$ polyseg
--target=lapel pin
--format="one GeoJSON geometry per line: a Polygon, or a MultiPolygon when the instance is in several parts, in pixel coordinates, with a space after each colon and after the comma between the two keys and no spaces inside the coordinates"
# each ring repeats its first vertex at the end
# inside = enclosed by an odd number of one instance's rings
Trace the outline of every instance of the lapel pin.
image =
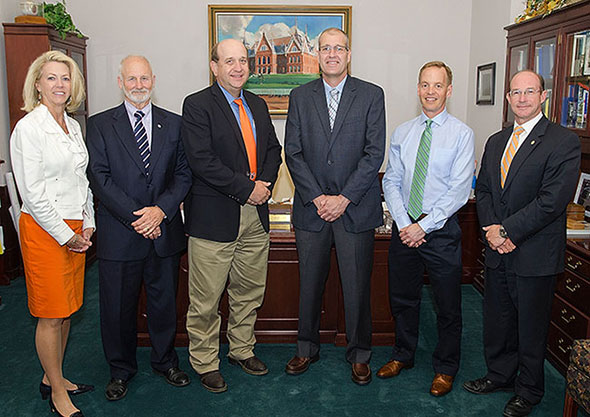
{"type": "Polygon", "coordinates": [[[161,124],[158,123],[157,126],[160,130],[161,126],[162,128],[161,124]]]}
{"type": "Polygon", "coordinates": [[[529,143],[532,145],[536,144],[535,143],[535,140],[533,140],[529,143]]]}

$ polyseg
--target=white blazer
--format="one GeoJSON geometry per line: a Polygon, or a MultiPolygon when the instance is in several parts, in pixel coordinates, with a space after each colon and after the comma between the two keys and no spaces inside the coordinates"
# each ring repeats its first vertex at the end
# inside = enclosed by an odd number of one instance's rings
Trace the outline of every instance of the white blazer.
{"type": "Polygon", "coordinates": [[[78,122],[65,114],[65,120],[70,136],[66,134],[50,113],[47,107],[41,104],[21,119],[16,125],[10,139],[10,149],[13,170],[19,192],[23,201],[22,212],[30,214],[38,224],[54,238],[62,246],[75,235],[64,220],[83,220],[83,228],[95,228],[93,201],[92,195],[86,175],[86,168],[88,164],[88,154],[78,122]]]}

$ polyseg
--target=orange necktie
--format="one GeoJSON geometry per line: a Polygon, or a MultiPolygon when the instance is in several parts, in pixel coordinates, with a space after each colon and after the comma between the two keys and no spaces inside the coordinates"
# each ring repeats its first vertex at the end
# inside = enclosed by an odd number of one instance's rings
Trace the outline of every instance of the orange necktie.
{"type": "Polygon", "coordinates": [[[243,104],[242,99],[233,100],[239,107],[240,128],[246,149],[250,168],[250,179],[255,181],[257,172],[256,143],[250,121],[243,104]]]}
{"type": "Polygon", "coordinates": [[[524,132],[524,128],[518,126],[513,132],[510,143],[502,159],[501,164],[501,187],[504,188],[504,187],[510,166],[516,152],[519,139],[520,135],[524,132]]]}

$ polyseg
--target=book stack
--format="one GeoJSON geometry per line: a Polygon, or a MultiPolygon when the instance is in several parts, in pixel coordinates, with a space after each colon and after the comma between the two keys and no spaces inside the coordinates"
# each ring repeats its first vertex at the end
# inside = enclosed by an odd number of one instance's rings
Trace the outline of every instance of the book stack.
{"type": "Polygon", "coordinates": [[[587,123],[588,104],[590,93],[590,86],[579,82],[567,84],[567,94],[564,96],[562,106],[562,115],[561,119],[563,127],[582,129],[586,129],[587,123]]]}
{"type": "Polygon", "coordinates": [[[274,203],[269,205],[269,209],[270,231],[291,232],[291,220],[292,204],[282,203],[274,203]]]}

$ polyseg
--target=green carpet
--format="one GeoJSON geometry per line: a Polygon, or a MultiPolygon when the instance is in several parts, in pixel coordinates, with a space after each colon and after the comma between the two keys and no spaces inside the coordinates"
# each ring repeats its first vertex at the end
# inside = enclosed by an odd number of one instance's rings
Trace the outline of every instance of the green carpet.
{"type": "MultiPolygon", "coordinates": [[[[103,390],[110,377],[101,347],[98,310],[98,273],[96,264],[87,271],[84,308],[73,317],[71,336],[65,362],[65,374],[70,380],[97,385],[94,392],[74,397],[75,403],[87,416],[239,416],[398,416],[402,417],[425,416],[461,417],[470,416],[501,416],[504,405],[512,394],[506,393],[478,396],[467,393],[460,387],[464,380],[483,376],[485,372],[482,343],[482,297],[469,285],[462,287],[464,325],[461,368],[453,392],[442,398],[432,397],[428,391],[432,377],[431,354],[436,341],[435,320],[429,288],[425,286],[422,307],[421,332],[415,367],[390,380],[375,379],[367,386],[358,386],[350,380],[350,367],[344,358],[345,349],[329,345],[322,345],[320,361],[312,365],[306,374],[294,377],[283,373],[285,364],[295,352],[295,345],[259,344],[256,350],[257,355],[267,363],[271,373],[262,377],[250,376],[223,360],[220,368],[230,388],[224,394],[212,394],[201,388],[195,372],[189,367],[186,348],[177,348],[181,368],[188,370],[193,382],[188,387],[174,388],[150,371],[149,348],[138,348],[139,372],[130,383],[128,395],[119,402],[107,402],[103,390]]],[[[10,286],[0,286],[2,301],[0,308],[0,416],[51,416],[47,401],[41,401],[37,390],[42,372],[34,351],[34,320],[28,313],[24,280],[20,278],[13,281],[10,286]]],[[[530,416],[561,416],[563,407],[565,380],[550,364],[546,363],[546,395],[530,416]]],[[[374,372],[389,359],[390,347],[375,347],[371,363],[374,372]]],[[[224,344],[221,351],[224,358],[228,348],[224,344]]]]}

